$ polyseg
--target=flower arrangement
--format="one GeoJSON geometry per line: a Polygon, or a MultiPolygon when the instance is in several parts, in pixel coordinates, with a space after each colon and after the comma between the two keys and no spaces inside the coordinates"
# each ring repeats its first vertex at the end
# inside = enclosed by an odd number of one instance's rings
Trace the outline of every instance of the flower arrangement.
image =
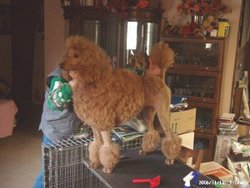
{"type": "Polygon", "coordinates": [[[109,10],[110,12],[118,14],[121,18],[126,18],[129,6],[130,7],[136,7],[140,9],[142,9],[147,8],[149,4],[149,0],[101,0],[101,2],[102,6],[109,10]]]}
{"type": "Polygon", "coordinates": [[[225,7],[224,5],[220,3],[220,0],[180,0],[182,1],[178,4],[177,5],[177,11],[180,12],[187,14],[194,15],[206,16],[207,15],[216,15],[221,12],[223,12],[223,10],[225,7]]]}

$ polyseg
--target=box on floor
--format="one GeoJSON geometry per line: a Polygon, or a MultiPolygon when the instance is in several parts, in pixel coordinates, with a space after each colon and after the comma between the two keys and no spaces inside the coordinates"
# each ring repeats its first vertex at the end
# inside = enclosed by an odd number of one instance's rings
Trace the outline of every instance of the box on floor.
{"type": "Polygon", "coordinates": [[[193,108],[195,109],[191,109],[177,112],[171,112],[170,115],[170,127],[173,132],[179,134],[190,132],[191,132],[195,130],[196,112],[196,108],[193,108]]]}

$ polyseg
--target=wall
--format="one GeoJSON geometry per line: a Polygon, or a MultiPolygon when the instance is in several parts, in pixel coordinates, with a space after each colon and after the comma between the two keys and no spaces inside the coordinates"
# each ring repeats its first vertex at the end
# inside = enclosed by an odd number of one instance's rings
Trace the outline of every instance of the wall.
{"type": "Polygon", "coordinates": [[[231,6],[233,10],[232,13],[226,15],[226,16],[230,21],[231,26],[230,35],[227,39],[226,42],[224,60],[223,76],[222,81],[221,96],[220,111],[221,113],[230,111],[230,109],[232,94],[231,89],[232,91],[233,79],[234,71],[236,56],[237,43],[238,37],[239,23],[240,19],[240,15],[242,0],[236,0],[238,1],[232,0],[222,0],[222,2],[226,4],[231,6]]]}
{"type": "MultiPolygon", "coordinates": [[[[4,79],[5,80],[9,83],[11,84],[12,80],[12,73],[11,68],[12,70],[11,61],[12,61],[11,56],[11,35],[9,34],[3,34],[5,35],[0,35],[0,78],[4,79]]],[[[0,5],[10,5],[10,0],[0,0],[0,5]]]]}
{"type": "Polygon", "coordinates": [[[45,76],[49,74],[62,60],[63,52],[64,48],[65,30],[65,25],[63,15],[63,10],[61,7],[61,1],[59,0],[44,0],[44,29],[45,39],[44,43],[45,47],[45,59],[44,57],[45,63],[45,67],[44,74],[45,76]]]}

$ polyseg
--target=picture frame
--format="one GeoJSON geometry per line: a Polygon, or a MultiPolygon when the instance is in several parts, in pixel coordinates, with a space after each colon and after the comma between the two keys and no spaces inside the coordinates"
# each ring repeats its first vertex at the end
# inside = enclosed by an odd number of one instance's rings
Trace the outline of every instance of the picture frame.
{"type": "Polygon", "coordinates": [[[10,32],[10,6],[8,5],[0,5],[0,35],[5,34],[9,34],[10,32]]]}

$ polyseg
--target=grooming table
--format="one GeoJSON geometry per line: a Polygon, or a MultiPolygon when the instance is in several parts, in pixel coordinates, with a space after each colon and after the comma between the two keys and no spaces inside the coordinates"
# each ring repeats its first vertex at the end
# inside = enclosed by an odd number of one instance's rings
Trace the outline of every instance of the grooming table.
{"type": "MultiPolygon", "coordinates": [[[[164,162],[165,158],[161,151],[157,151],[149,155],[145,156],[138,154],[138,150],[131,150],[126,152],[125,156],[118,164],[114,169],[111,174],[107,174],[103,173],[101,168],[95,170],[89,167],[89,161],[87,157],[84,159],[85,165],[93,175],[91,177],[95,177],[94,181],[89,180],[89,186],[92,187],[122,188],[148,188],[150,187],[149,183],[135,184],[132,183],[132,179],[137,178],[152,178],[161,175],[161,180],[159,188],[184,188],[184,183],[183,178],[189,173],[194,170],[193,169],[182,163],[176,160],[174,165],[167,166],[164,162]]],[[[205,181],[212,183],[211,178],[201,175],[200,174],[199,179],[200,186],[196,185],[193,187],[204,187],[205,181]]],[[[214,187],[214,185],[205,185],[206,188],[214,187]]]]}
{"type": "Polygon", "coordinates": [[[12,135],[13,128],[15,123],[15,116],[18,110],[17,109],[16,105],[14,101],[9,99],[2,99],[4,100],[0,100],[0,138],[6,137],[12,135]]]}

